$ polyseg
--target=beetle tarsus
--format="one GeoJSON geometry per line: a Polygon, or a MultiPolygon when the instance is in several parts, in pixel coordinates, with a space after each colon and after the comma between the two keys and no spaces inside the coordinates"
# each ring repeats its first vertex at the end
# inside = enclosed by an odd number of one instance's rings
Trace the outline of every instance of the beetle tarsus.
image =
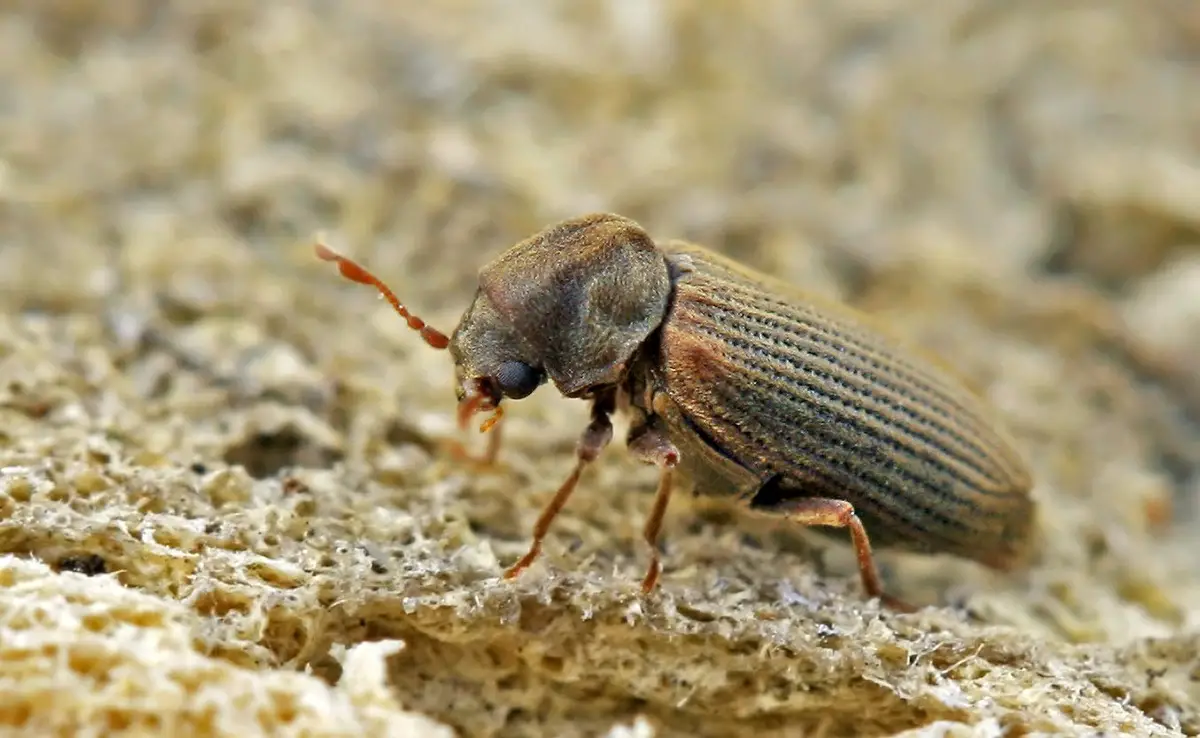
{"type": "Polygon", "coordinates": [[[607,395],[596,399],[593,404],[591,421],[581,436],[577,448],[577,460],[574,469],[542,511],[534,526],[531,547],[523,557],[505,571],[504,579],[513,579],[534,562],[540,554],[544,538],[548,533],[554,519],[563,508],[574,491],[584,470],[611,441],[613,429],[609,415],[612,411],[613,398],[607,395]]]}
{"type": "Polygon", "coordinates": [[[579,458],[571,474],[558,490],[549,503],[545,506],[534,527],[532,543],[527,553],[507,570],[504,575],[505,579],[513,579],[532,564],[540,555],[543,541],[548,532],[554,519],[563,508],[576,487],[583,471],[588,462],[584,458],[579,458]]]}
{"type": "Polygon", "coordinates": [[[459,461],[471,465],[477,469],[484,470],[494,468],[497,463],[501,442],[501,432],[503,425],[497,422],[493,424],[488,433],[487,445],[483,453],[479,455],[471,453],[460,440],[452,440],[447,443],[447,449],[450,455],[459,461]]]}
{"type": "Polygon", "coordinates": [[[913,612],[916,608],[884,592],[876,566],[868,535],[853,507],[848,501],[823,498],[794,498],[778,503],[775,507],[758,510],[784,516],[790,521],[801,525],[839,527],[848,529],[852,540],[864,589],[869,597],[878,598],[885,606],[898,611],[913,612]]]}
{"type": "Polygon", "coordinates": [[[653,504],[643,529],[643,537],[649,549],[651,560],[642,583],[642,592],[647,595],[656,587],[661,570],[658,539],[673,489],[673,472],[679,461],[679,452],[663,431],[655,427],[644,426],[632,429],[627,443],[630,453],[636,458],[644,462],[657,465],[661,471],[659,483],[653,504]]]}
{"type": "Polygon", "coordinates": [[[664,517],[673,489],[673,476],[674,462],[667,464],[663,464],[658,488],[650,515],[647,518],[643,531],[643,535],[650,552],[651,560],[641,586],[643,594],[647,594],[653,591],[656,587],[661,570],[660,556],[658,550],[658,539],[664,517]]]}

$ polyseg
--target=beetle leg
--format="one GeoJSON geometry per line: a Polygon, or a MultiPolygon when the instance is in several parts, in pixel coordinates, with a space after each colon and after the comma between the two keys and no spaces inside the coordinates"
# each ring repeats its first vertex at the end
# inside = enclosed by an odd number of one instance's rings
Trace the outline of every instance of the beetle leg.
{"type": "Polygon", "coordinates": [[[541,551],[542,543],[554,519],[563,508],[576,487],[584,468],[596,458],[612,439],[613,430],[610,418],[614,402],[613,395],[604,395],[593,401],[591,421],[581,436],[577,446],[577,460],[574,469],[543,510],[534,526],[532,544],[527,553],[503,574],[506,579],[514,578],[535,561],[541,551]]]}
{"type": "Polygon", "coordinates": [[[915,611],[913,607],[885,593],[881,584],[868,535],[852,505],[848,501],[826,498],[794,498],[774,504],[771,508],[757,510],[784,516],[792,522],[807,526],[823,526],[847,528],[853,543],[863,586],[868,596],[879,598],[887,607],[901,611],[915,611]]]}
{"type": "Polygon", "coordinates": [[[498,457],[501,441],[501,431],[503,423],[496,421],[487,432],[487,444],[484,453],[480,456],[473,455],[460,440],[454,439],[447,442],[447,447],[450,454],[458,460],[485,469],[494,466],[498,457]]]}
{"type": "Polygon", "coordinates": [[[649,593],[655,588],[661,571],[661,566],[658,548],[658,538],[673,489],[673,472],[679,461],[679,451],[662,430],[649,424],[630,430],[627,446],[633,456],[643,462],[657,465],[660,470],[660,479],[651,511],[645,522],[643,536],[650,550],[651,561],[642,583],[642,593],[649,593]]]}

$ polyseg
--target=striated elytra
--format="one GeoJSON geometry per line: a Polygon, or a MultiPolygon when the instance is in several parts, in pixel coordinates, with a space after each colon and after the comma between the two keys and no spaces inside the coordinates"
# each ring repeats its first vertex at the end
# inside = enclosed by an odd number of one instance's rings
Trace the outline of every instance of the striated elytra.
{"type": "Polygon", "coordinates": [[[411,314],[382,282],[356,263],[318,243],[317,256],[336,263],[346,278],[376,287],[431,347],[448,348],[454,361],[460,425],[481,411],[490,414],[480,429],[492,433],[483,464],[496,460],[503,399],[523,399],[548,380],[563,396],[589,400],[592,419],[579,440],[576,466],[538,518],[529,552],[505,572],[511,578],[533,563],[552,522],[574,489],[584,469],[612,439],[611,415],[620,409],[631,416],[627,448],[637,458],[662,470],[657,493],[643,532],[652,554],[642,590],[652,591],[661,572],[656,541],[677,476],[703,494],[732,496],[756,513],[779,516],[798,525],[848,529],[866,593],[902,610],[908,606],[884,593],[873,561],[872,544],[928,553],[948,553],[1006,571],[1025,563],[1031,550],[1035,512],[1028,469],[984,404],[946,370],[843,305],[822,301],[699,246],[679,241],[654,242],[636,222],[614,214],[592,214],[562,221],[511,247],[480,271],[477,294],[450,338],[411,314]]]}

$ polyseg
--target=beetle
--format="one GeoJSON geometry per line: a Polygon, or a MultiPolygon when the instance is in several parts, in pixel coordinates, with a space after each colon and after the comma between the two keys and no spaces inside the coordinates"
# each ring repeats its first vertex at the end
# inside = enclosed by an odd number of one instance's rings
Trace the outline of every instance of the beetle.
{"type": "Polygon", "coordinates": [[[657,541],[676,481],[688,482],[697,494],[732,496],[746,509],[831,533],[847,528],[865,593],[898,610],[912,609],[883,591],[871,545],[928,553],[947,553],[1005,571],[1028,561],[1036,512],[1028,467],[987,406],[950,371],[849,306],[823,300],[695,244],[680,240],[654,241],[637,222],[617,214],[593,213],[558,222],[509,248],[480,270],[476,295],[449,338],[409,312],[384,283],[360,265],[318,241],[316,256],[335,263],[345,278],[375,287],[432,348],[448,349],[454,362],[459,424],[465,428],[476,413],[487,414],[479,430],[492,433],[483,464],[496,460],[504,401],[525,398],[548,381],[565,397],[590,401],[590,420],[577,442],[575,467],[537,518],[528,552],[505,571],[505,578],[515,577],[537,559],[546,536],[586,468],[613,439],[613,413],[626,412],[631,420],[626,442],[629,453],[660,470],[657,491],[642,533],[651,555],[641,589],[648,594],[657,584],[661,569],[657,541]]]}

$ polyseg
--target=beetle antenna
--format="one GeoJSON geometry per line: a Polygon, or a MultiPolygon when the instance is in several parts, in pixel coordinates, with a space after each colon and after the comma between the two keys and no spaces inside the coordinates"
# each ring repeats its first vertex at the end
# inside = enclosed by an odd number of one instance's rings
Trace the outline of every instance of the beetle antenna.
{"type": "Polygon", "coordinates": [[[438,350],[447,348],[449,341],[446,335],[428,325],[420,318],[409,312],[387,285],[365,268],[349,258],[342,255],[318,240],[314,247],[315,255],[322,260],[336,263],[342,276],[351,281],[375,287],[399,315],[405,319],[409,327],[419,332],[427,344],[438,350]]]}

